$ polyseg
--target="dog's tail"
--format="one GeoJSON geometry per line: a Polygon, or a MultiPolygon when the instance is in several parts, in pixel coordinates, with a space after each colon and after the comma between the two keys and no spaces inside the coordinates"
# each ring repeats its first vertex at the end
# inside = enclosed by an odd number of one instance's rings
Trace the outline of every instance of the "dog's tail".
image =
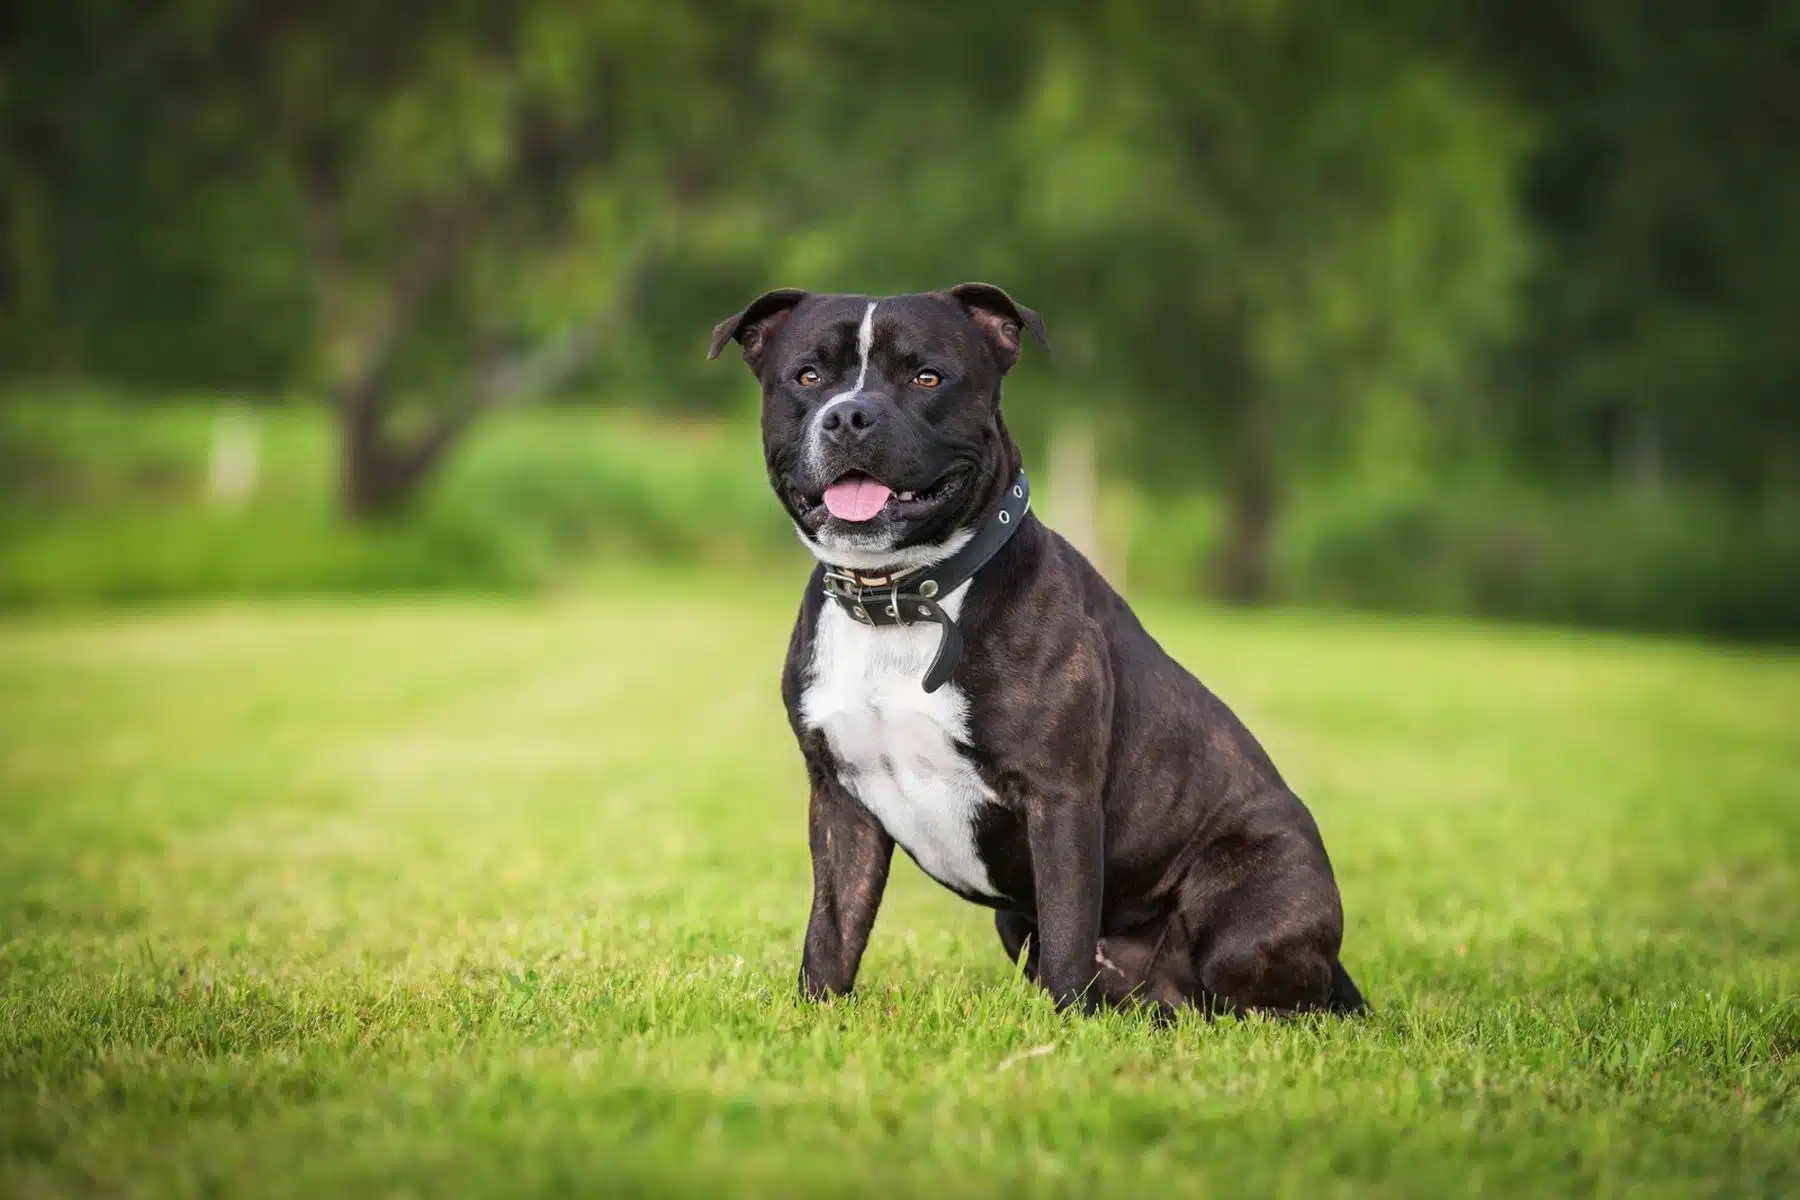
{"type": "Polygon", "coordinates": [[[1330,995],[1327,1001],[1327,1011],[1344,1015],[1356,1015],[1368,1012],[1368,1006],[1362,994],[1341,963],[1334,960],[1330,995]]]}

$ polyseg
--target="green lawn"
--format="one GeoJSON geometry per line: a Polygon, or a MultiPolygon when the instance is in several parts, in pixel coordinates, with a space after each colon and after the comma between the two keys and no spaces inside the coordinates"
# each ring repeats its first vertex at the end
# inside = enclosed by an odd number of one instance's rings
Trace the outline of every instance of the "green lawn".
{"type": "Polygon", "coordinates": [[[774,687],[798,581],[632,573],[587,593],[534,602],[287,603],[0,621],[0,1194],[789,1193],[1368,1194],[1785,1194],[1800,1182],[1800,656],[1649,641],[1354,618],[1148,610],[1151,627],[1245,716],[1318,816],[1337,865],[1350,920],[1344,956],[1377,1010],[1362,1023],[1065,1018],[1014,975],[985,916],[899,865],[854,1002],[802,1007],[791,989],[809,888],[802,775],[774,687]]]}

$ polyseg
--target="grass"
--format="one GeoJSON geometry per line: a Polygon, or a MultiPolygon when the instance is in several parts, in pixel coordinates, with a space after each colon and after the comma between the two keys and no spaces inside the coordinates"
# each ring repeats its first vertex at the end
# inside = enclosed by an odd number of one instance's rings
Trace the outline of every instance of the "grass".
{"type": "Polygon", "coordinates": [[[1350,911],[1345,957],[1377,1009],[1362,1023],[1064,1018],[1015,975],[984,916],[900,865],[854,1000],[803,1007],[791,988],[809,888],[801,771],[774,691],[795,581],[634,570],[587,594],[543,601],[283,602],[85,616],[12,616],[0,629],[0,1194],[886,1194],[1795,1195],[1800,1173],[1800,657],[1656,641],[1284,613],[1242,617],[1151,605],[1149,624],[1248,718],[1321,820],[1350,911]]]}

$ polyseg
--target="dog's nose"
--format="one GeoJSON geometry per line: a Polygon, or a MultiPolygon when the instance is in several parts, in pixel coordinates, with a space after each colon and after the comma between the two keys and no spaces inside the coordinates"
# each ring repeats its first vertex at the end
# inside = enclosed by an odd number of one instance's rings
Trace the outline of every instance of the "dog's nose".
{"type": "Polygon", "coordinates": [[[859,396],[844,400],[832,405],[821,418],[820,427],[825,439],[838,443],[848,443],[862,440],[867,437],[878,421],[878,408],[867,400],[859,396]]]}

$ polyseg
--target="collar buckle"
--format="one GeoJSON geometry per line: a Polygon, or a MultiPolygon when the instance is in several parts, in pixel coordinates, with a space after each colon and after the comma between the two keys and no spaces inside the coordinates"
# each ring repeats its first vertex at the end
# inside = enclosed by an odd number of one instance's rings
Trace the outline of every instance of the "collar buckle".
{"type": "Polygon", "coordinates": [[[862,587],[856,576],[851,571],[827,567],[824,573],[823,585],[826,595],[861,601],[862,587]]]}
{"type": "MultiPolygon", "coordinates": [[[[897,595],[911,577],[921,572],[924,568],[913,568],[881,576],[863,575],[849,568],[827,566],[824,573],[824,586],[828,594],[846,596],[853,599],[860,599],[866,592],[882,590],[889,591],[897,595]]],[[[935,586],[926,595],[935,594],[935,586]]]]}

